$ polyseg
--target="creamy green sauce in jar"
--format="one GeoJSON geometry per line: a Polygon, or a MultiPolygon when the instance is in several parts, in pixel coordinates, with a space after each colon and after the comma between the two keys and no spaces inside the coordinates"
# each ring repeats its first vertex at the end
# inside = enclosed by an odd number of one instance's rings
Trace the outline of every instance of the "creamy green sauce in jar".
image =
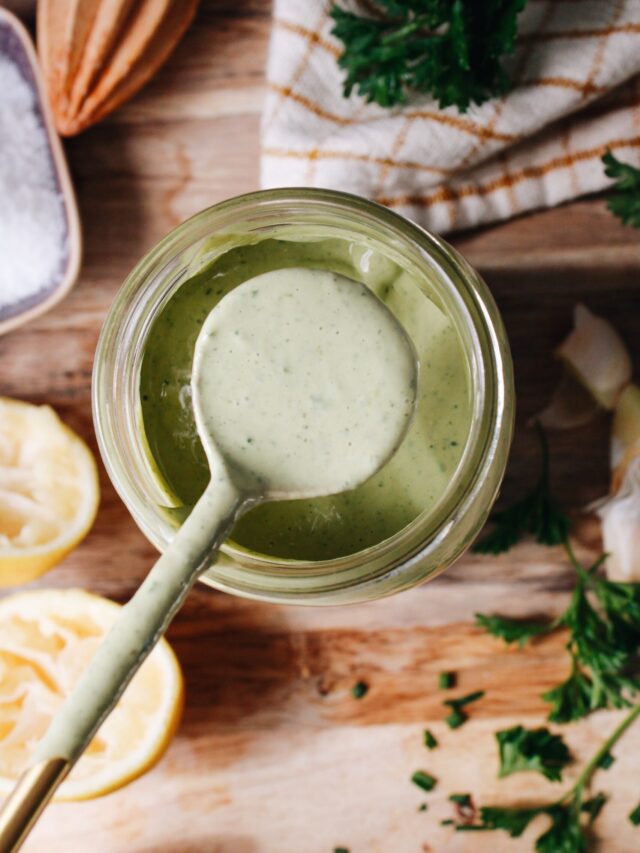
{"type": "Polygon", "coordinates": [[[448,316],[428,296],[408,272],[370,248],[342,239],[296,241],[269,239],[230,249],[182,284],[165,305],[148,332],[142,364],[140,386],[143,424],[150,452],[163,483],[177,503],[189,507],[196,503],[209,481],[209,469],[196,429],[191,401],[191,370],[196,340],[205,319],[221,298],[235,287],[253,277],[274,270],[296,267],[331,270],[367,285],[397,317],[413,341],[420,363],[417,410],[410,430],[397,452],[378,474],[356,489],[329,497],[272,503],[256,507],[240,520],[234,530],[234,544],[269,557],[305,560],[327,560],[360,551],[396,534],[424,511],[434,507],[447,487],[463,452],[471,417],[469,368],[464,348],[448,316]]]}

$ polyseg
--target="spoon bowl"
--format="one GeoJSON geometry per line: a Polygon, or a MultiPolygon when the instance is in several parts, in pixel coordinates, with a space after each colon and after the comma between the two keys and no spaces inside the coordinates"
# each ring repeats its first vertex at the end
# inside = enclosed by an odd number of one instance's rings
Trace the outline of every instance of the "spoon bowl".
{"type": "Polygon", "coordinates": [[[365,285],[333,272],[293,268],[260,274],[228,293],[206,318],[196,344],[192,380],[193,405],[197,429],[213,473],[224,465],[234,481],[244,490],[265,500],[285,500],[324,496],[353,489],[375,474],[393,455],[406,435],[414,414],[418,379],[417,357],[411,340],[390,311],[365,285]],[[313,322],[305,315],[313,309],[313,322]]]}

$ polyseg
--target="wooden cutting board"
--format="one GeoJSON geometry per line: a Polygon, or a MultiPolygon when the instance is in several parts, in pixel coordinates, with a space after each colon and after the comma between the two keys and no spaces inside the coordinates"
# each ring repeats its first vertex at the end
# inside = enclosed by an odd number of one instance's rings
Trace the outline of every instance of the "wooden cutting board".
{"type": "MultiPolygon", "coordinates": [[[[165,759],[150,773],[121,791],[92,802],[51,806],[24,849],[33,853],[131,853],[330,853],[336,845],[357,853],[426,853],[430,851],[528,851],[539,824],[518,842],[498,833],[454,835],[438,821],[453,815],[447,793],[471,791],[478,803],[508,803],[556,794],[561,788],[529,774],[497,782],[494,731],[514,723],[541,724],[546,711],[539,694],[566,674],[561,636],[541,641],[525,652],[506,649],[472,627],[474,611],[528,615],[557,613],[565,604],[572,577],[560,552],[525,544],[501,559],[467,556],[435,582],[391,599],[346,609],[283,608],[234,599],[199,587],[169,630],[186,675],[187,701],[183,723],[165,759]],[[446,728],[437,675],[442,670],[457,670],[459,691],[487,690],[468,724],[453,733],[446,728]],[[408,779],[420,767],[440,779],[436,792],[425,797],[408,779]],[[422,730],[428,724],[442,743],[432,754],[422,747],[422,730]],[[372,686],[367,697],[355,702],[349,688],[361,678],[372,686]],[[416,811],[428,799],[429,811],[416,811]]],[[[66,143],[84,222],[86,254],[79,286],[55,311],[0,340],[0,393],[51,405],[95,447],[90,415],[90,376],[97,335],[108,306],[130,267],[169,229],[204,206],[257,187],[258,126],[269,21],[268,0],[204,1],[194,27],[155,81],[110,120],[66,143]]],[[[506,502],[530,485],[537,472],[536,444],[524,424],[546,401],[559,373],[551,352],[570,327],[572,306],[579,300],[611,319],[640,357],[640,233],[617,224],[600,199],[590,199],[452,240],[486,277],[502,309],[514,351],[519,409],[517,434],[503,492],[506,502]]],[[[102,473],[103,503],[94,529],[84,544],[40,585],[81,586],[122,601],[130,595],[154,559],[154,551],[138,531],[102,473]]],[[[552,437],[553,477],[558,499],[576,509],[606,490],[608,420],[604,416],[587,429],[552,437]]],[[[640,833],[625,817],[640,798],[640,724],[616,748],[616,764],[596,778],[596,788],[613,796],[595,827],[605,853],[639,851],[640,833]]],[[[604,712],[564,731],[580,765],[614,726],[620,715],[604,712]]],[[[581,554],[596,553],[582,542],[581,554]]]]}

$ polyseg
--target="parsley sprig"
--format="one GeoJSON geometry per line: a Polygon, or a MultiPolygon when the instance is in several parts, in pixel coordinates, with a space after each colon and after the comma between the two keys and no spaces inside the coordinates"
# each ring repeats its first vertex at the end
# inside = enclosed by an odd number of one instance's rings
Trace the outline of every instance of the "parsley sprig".
{"type": "Polygon", "coordinates": [[[625,224],[640,228],[640,170],[627,163],[619,161],[609,150],[602,158],[605,168],[605,174],[616,181],[613,192],[609,195],[607,205],[610,211],[619,218],[625,224]]]}
{"type": "Polygon", "coordinates": [[[545,621],[511,619],[495,615],[476,614],[476,624],[508,644],[524,645],[535,638],[563,628],[568,630],[569,638],[566,646],[570,661],[570,670],[567,679],[542,695],[551,706],[549,720],[560,724],[579,719],[597,709],[629,707],[631,696],[640,689],[640,682],[633,672],[640,648],[640,585],[618,583],[607,580],[597,574],[607,556],[601,556],[590,568],[585,568],[576,557],[569,539],[569,519],[556,504],[550,493],[548,445],[544,431],[538,424],[542,460],[541,472],[535,487],[526,497],[494,517],[495,529],[474,548],[481,553],[499,553],[509,549],[526,533],[532,534],[539,542],[549,545],[563,545],[576,574],[576,583],[566,610],[557,619],[545,621]]]}
{"type": "Polygon", "coordinates": [[[498,731],[495,736],[498,743],[500,766],[498,776],[502,778],[517,772],[533,771],[538,772],[551,781],[561,781],[562,771],[572,760],[569,750],[561,736],[554,734],[544,727],[533,729],[527,729],[519,725],[506,730],[498,731]]]}
{"type": "Polygon", "coordinates": [[[535,637],[562,628],[569,629],[569,638],[566,646],[570,659],[571,670],[566,680],[543,694],[543,699],[551,704],[549,720],[560,724],[579,719],[598,709],[630,707],[630,699],[640,688],[640,680],[635,676],[636,659],[640,650],[640,585],[611,582],[597,574],[604,557],[596,561],[588,570],[577,560],[568,538],[564,545],[578,578],[567,609],[555,620],[541,623],[476,614],[477,625],[508,643],[523,645],[535,637]]]}
{"type": "Polygon", "coordinates": [[[475,824],[456,824],[456,831],[503,830],[513,837],[520,837],[535,817],[544,814],[550,819],[550,826],[536,839],[535,850],[539,853],[587,853],[587,828],[597,817],[605,801],[604,795],[600,794],[586,800],[584,795],[593,775],[599,767],[603,758],[640,714],[640,705],[636,705],[627,715],[604,742],[585,767],[572,787],[559,799],[539,805],[523,807],[508,807],[490,806],[480,807],[479,822],[475,824]],[[587,826],[582,819],[584,813],[587,817],[587,826]]]}
{"type": "Polygon", "coordinates": [[[479,104],[510,89],[512,85],[503,65],[503,57],[512,53],[516,44],[518,16],[527,0],[487,0],[481,3],[476,0],[379,0],[381,17],[366,17],[349,12],[336,4],[330,12],[335,23],[332,32],[345,45],[338,64],[346,71],[344,86],[345,97],[355,89],[368,101],[388,107],[407,101],[407,90],[430,93],[442,108],[455,104],[464,113],[471,103],[479,104]]]}

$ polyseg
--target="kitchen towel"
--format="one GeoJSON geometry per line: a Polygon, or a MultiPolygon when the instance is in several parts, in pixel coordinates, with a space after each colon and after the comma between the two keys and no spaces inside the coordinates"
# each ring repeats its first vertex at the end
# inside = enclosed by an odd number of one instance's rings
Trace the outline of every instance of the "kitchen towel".
{"type": "MultiPolygon", "coordinates": [[[[640,24],[640,0],[530,0],[520,16],[517,51],[505,62],[515,86],[508,95],[459,112],[454,106],[441,110],[431,97],[414,94],[404,106],[388,110],[354,95],[345,100],[342,93],[343,73],[337,63],[341,45],[331,34],[330,2],[324,0],[276,0],[268,63],[268,88],[262,123],[261,179],[263,187],[310,186],[336,188],[375,199],[435,231],[444,232],[507,218],[531,209],[550,206],[608,186],[600,158],[608,148],[624,160],[640,166],[640,77],[640,24]]],[[[358,2],[343,2],[344,8],[358,8],[358,2]]]]}

